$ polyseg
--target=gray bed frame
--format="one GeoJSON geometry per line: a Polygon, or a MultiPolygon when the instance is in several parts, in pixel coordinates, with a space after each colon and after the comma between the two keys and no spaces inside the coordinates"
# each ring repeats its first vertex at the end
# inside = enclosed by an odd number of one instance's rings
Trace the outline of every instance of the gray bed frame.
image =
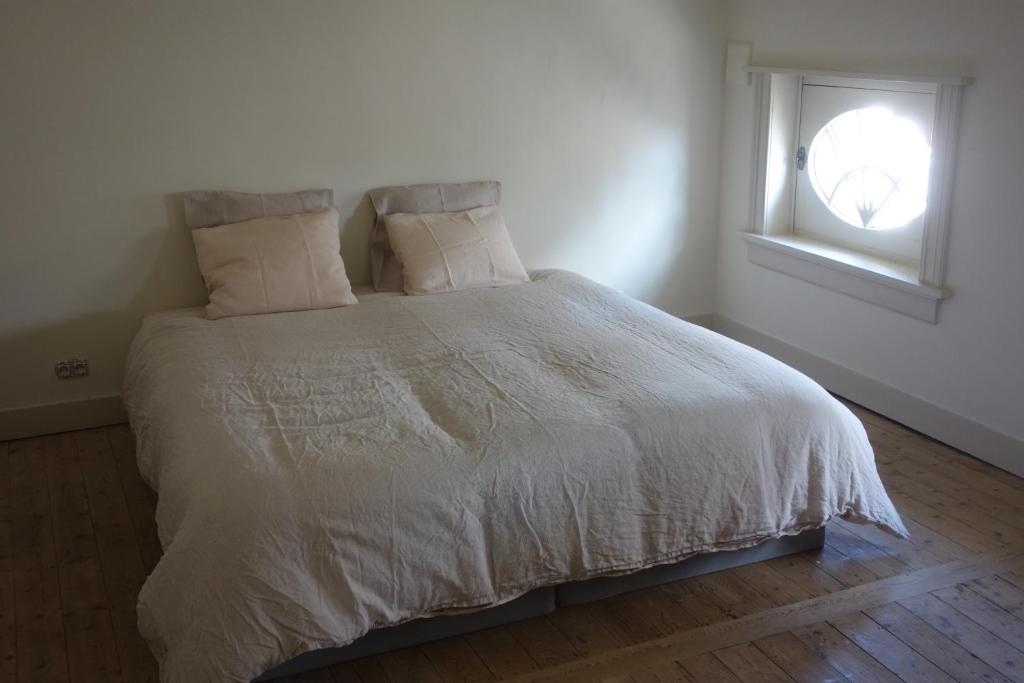
{"type": "Polygon", "coordinates": [[[257,681],[266,681],[286,676],[290,676],[342,662],[378,654],[550,613],[559,606],[577,604],[603,599],[619,594],[822,547],[825,540],[825,526],[795,535],[766,541],[745,549],[709,553],[691,557],[678,563],[654,567],[622,576],[594,578],[536,590],[505,604],[471,613],[415,620],[398,626],[371,631],[347,646],[322,649],[304,653],[264,673],[257,681]]]}

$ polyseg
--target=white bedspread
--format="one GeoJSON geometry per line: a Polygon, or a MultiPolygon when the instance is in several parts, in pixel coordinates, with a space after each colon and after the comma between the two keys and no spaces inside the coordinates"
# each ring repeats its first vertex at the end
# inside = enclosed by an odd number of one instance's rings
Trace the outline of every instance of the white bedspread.
{"type": "Polygon", "coordinates": [[[877,476],[871,448],[859,421],[813,381],[765,355],[567,272],[543,271],[528,284],[420,297],[382,297],[341,309],[205,320],[200,308],[148,316],[130,351],[125,395],[143,474],[159,493],[157,520],[165,554],[140,593],[139,628],[155,650],[164,682],[244,681],[306,650],[350,642],[369,630],[436,613],[495,605],[542,586],[603,574],[621,573],[715,549],[736,548],[821,525],[835,515],[906,533],[877,476]]]}

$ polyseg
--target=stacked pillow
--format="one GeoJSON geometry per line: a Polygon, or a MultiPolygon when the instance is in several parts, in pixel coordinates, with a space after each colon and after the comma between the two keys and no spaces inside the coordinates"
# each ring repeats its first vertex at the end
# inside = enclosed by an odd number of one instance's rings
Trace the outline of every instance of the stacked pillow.
{"type": "Polygon", "coordinates": [[[501,213],[494,205],[459,212],[416,214],[390,214],[384,220],[391,246],[402,265],[404,291],[411,295],[430,294],[482,287],[490,287],[527,282],[529,278],[511,242],[501,213]]]}
{"type": "Polygon", "coordinates": [[[213,319],[231,316],[339,307],[356,304],[340,253],[339,214],[333,206],[329,190],[313,192],[267,195],[239,193],[194,193],[185,197],[186,222],[191,228],[199,267],[209,294],[206,317],[213,319]],[[232,221],[213,227],[199,227],[224,218],[232,221]]]}
{"type": "MultiPolygon", "coordinates": [[[[191,228],[199,266],[209,294],[207,318],[339,307],[357,304],[340,255],[339,215],[330,190],[311,190],[292,193],[263,194],[228,192],[197,192],[184,195],[186,224],[191,228]]],[[[499,208],[500,183],[486,182],[422,185],[380,188],[369,193],[377,215],[371,247],[371,264],[375,289],[420,295],[513,284],[530,281],[511,242],[499,208]]]]}
{"type": "Polygon", "coordinates": [[[376,291],[404,290],[409,295],[431,294],[481,287],[490,287],[527,282],[529,278],[512,244],[503,218],[496,205],[500,199],[500,184],[493,181],[455,184],[434,184],[379,188],[368,193],[377,214],[371,250],[371,263],[376,291]]]}

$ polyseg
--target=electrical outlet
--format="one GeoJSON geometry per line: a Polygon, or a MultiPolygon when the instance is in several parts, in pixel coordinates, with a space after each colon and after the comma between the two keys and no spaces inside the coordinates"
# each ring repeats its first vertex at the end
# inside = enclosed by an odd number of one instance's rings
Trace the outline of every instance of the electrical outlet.
{"type": "Polygon", "coordinates": [[[65,380],[86,377],[89,373],[89,365],[87,359],[73,358],[71,359],[57,362],[54,367],[54,372],[58,380],[65,380]]]}

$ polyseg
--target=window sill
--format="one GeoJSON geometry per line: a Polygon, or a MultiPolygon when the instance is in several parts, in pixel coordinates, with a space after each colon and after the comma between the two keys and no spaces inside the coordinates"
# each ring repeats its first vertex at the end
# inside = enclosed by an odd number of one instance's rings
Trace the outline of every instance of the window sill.
{"type": "Polygon", "coordinates": [[[871,256],[793,235],[768,236],[749,233],[741,233],[747,247],[748,260],[753,263],[898,312],[932,324],[936,324],[940,302],[949,296],[948,291],[919,282],[915,267],[871,256]]]}

